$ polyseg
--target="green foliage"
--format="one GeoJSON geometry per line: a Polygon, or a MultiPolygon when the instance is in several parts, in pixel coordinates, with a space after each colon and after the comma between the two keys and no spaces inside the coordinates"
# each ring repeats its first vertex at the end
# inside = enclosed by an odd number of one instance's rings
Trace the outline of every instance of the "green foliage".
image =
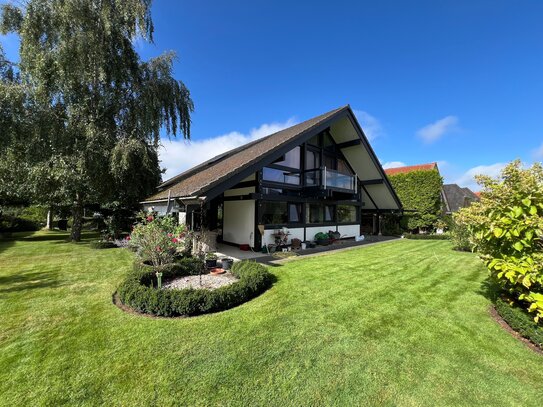
{"type": "Polygon", "coordinates": [[[178,225],[176,221],[172,216],[158,217],[151,215],[142,214],[143,218],[139,223],[135,225],[130,236],[130,246],[135,248],[137,254],[141,260],[149,260],[156,269],[166,264],[173,262],[175,256],[184,250],[186,240],[189,235],[185,225],[178,225]]]}
{"type": "MultiPolygon", "coordinates": [[[[253,298],[268,289],[272,284],[272,276],[263,265],[248,261],[243,261],[233,264],[231,271],[239,280],[230,285],[221,287],[215,290],[198,289],[162,290],[154,288],[157,284],[155,274],[151,267],[140,264],[135,264],[135,269],[118,288],[119,298],[123,303],[140,312],[163,316],[177,316],[182,315],[189,316],[225,310],[236,306],[253,298]]],[[[186,258],[177,263],[164,265],[159,269],[163,274],[163,279],[166,280],[187,275],[198,275],[203,266],[200,259],[192,258],[186,258]]]]}
{"type": "Polygon", "coordinates": [[[462,251],[471,251],[470,234],[468,226],[464,223],[459,220],[457,221],[453,221],[450,227],[450,231],[451,239],[454,249],[462,251]]]}
{"type": "Polygon", "coordinates": [[[405,239],[420,240],[450,240],[451,238],[450,234],[446,233],[440,234],[410,234],[408,233],[403,235],[405,239]]]}
{"type": "Polygon", "coordinates": [[[468,227],[470,235],[469,239],[489,270],[492,279],[496,281],[508,295],[535,315],[535,320],[543,319],[543,167],[538,162],[528,169],[522,169],[520,161],[514,161],[506,167],[498,178],[479,176],[478,181],[483,187],[480,201],[460,210],[455,216],[456,221],[468,227]]]}
{"type": "Polygon", "coordinates": [[[88,245],[93,249],[106,249],[115,248],[117,247],[113,242],[109,241],[93,241],[88,245]]]}
{"type": "Polygon", "coordinates": [[[513,330],[517,332],[523,337],[529,340],[538,346],[543,349],[543,327],[534,322],[533,317],[525,311],[526,310],[519,307],[514,304],[511,304],[499,298],[495,302],[495,308],[498,313],[508,324],[513,330]]]}
{"type": "Polygon", "coordinates": [[[437,170],[429,171],[414,171],[407,173],[402,173],[389,176],[389,180],[406,210],[416,212],[406,212],[402,220],[402,225],[406,230],[427,229],[433,229],[440,218],[441,214],[441,192],[443,183],[442,178],[437,170]]]}
{"type": "Polygon", "coordinates": [[[328,240],[329,238],[329,234],[327,233],[321,232],[317,232],[319,233],[315,234],[314,239],[318,241],[321,240],[328,240]]]}
{"type": "Polygon", "coordinates": [[[0,122],[3,140],[0,150],[0,201],[24,196],[35,202],[50,205],[73,205],[72,240],[79,240],[83,205],[96,203],[129,208],[154,190],[161,177],[157,151],[160,143],[160,131],[163,127],[168,134],[190,136],[190,115],[194,108],[189,92],[183,83],[173,78],[174,53],[167,53],[146,61],[141,60],[133,45],[140,39],[152,42],[151,0],[106,0],[98,2],[91,0],[30,0],[2,6],[0,14],[0,28],[3,33],[14,32],[20,36],[20,76],[0,66],[0,122]]]}

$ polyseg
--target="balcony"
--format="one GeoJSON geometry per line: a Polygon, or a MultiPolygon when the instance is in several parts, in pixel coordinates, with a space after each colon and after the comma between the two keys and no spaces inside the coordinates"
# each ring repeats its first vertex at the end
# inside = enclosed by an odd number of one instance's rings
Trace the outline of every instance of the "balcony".
{"type": "Polygon", "coordinates": [[[323,167],[315,170],[307,170],[305,173],[306,186],[312,187],[310,186],[318,187],[322,189],[329,189],[357,193],[357,188],[356,177],[323,167]]]}

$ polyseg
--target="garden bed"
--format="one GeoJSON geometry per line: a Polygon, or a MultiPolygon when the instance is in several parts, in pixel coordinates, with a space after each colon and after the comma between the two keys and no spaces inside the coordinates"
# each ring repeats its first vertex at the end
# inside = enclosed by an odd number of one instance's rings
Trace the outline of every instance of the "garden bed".
{"type": "MultiPolygon", "coordinates": [[[[158,284],[152,267],[139,262],[135,263],[134,270],[118,288],[118,298],[122,304],[129,307],[138,312],[159,316],[173,317],[178,316],[190,316],[221,311],[237,306],[259,295],[272,286],[272,276],[265,266],[249,261],[244,261],[233,264],[231,275],[238,280],[229,284],[211,289],[205,288],[183,287],[179,289],[157,289],[158,284]]],[[[202,261],[194,258],[185,258],[178,262],[164,266],[160,270],[165,282],[178,280],[189,277],[187,281],[192,280],[199,281],[199,274],[203,267],[202,261]]],[[[219,276],[202,275],[202,279],[220,279],[219,276]]]]}
{"type": "Polygon", "coordinates": [[[163,284],[162,289],[201,289],[212,290],[232,284],[239,280],[231,273],[227,273],[219,275],[206,274],[199,276],[196,275],[192,276],[187,276],[175,278],[163,284]]]}

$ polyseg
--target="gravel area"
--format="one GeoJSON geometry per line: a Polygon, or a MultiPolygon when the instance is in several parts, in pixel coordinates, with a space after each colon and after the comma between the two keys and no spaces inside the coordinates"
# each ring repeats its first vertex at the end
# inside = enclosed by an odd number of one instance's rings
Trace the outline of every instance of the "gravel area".
{"type": "Polygon", "coordinates": [[[162,289],[184,289],[188,288],[213,290],[223,286],[229,285],[239,280],[235,276],[228,272],[220,275],[205,274],[201,276],[201,286],[200,284],[200,276],[187,276],[175,279],[163,284],[162,289]]]}

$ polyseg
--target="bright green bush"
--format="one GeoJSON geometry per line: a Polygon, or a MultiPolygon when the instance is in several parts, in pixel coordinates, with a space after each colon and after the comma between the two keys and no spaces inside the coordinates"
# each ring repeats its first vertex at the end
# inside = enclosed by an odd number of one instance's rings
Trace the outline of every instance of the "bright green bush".
{"type": "Polygon", "coordinates": [[[513,304],[510,304],[501,299],[496,299],[495,306],[496,310],[501,317],[507,322],[509,326],[523,337],[528,339],[541,348],[543,348],[543,327],[534,322],[533,317],[524,310],[513,304]]]}
{"type": "Polygon", "coordinates": [[[437,170],[429,171],[414,171],[407,173],[402,173],[388,176],[388,177],[404,208],[412,212],[406,212],[403,217],[401,223],[402,227],[406,230],[427,229],[433,229],[436,225],[442,214],[441,192],[443,183],[442,178],[437,170]]]}
{"type": "Polygon", "coordinates": [[[543,167],[538,162],[528,169],[522,169],[520,161],[515,161],[507,166],[497,179],[483,176],[477,178],[483,189],[480,202],[473,203],[470,207],[461,209],[454,218],[467,226],[470,233],[469,239],[489,270],[492,279],[496,281],[503,290],[520,305],[534,313],[536,322],[543,317],[543,167]]]}
{"type": "MultiPolygon", "coordinates": [[[[272,276],[263,265],[249,261],[243,261],[234,264],[230,272],[240,279],[231,285],[221,287],[215,290],[197,289],[156,289],[157,284],[153,267],[139,263],[135,264],[134,270],[118,288],[119,297],[122,303],[140,312],[161,316],[189,316],[225,310],[243,303],[267,290],[272,284],[272,276]]],[[[163,273],[163,279],[166,280],[186,275],[198,275],[203,266],[202,260],[194,258],[186,258],[176,263],[160,266],[158,270],[163,273]]]]}
{"type": "Polygon", "coordinates": [[[460,221],[453,221],[450,227],[450,234],[452,243],[455,250],[466,251],[471,251],[472,245],[470,241],[470,233],[467,225],[460,221]]]}

